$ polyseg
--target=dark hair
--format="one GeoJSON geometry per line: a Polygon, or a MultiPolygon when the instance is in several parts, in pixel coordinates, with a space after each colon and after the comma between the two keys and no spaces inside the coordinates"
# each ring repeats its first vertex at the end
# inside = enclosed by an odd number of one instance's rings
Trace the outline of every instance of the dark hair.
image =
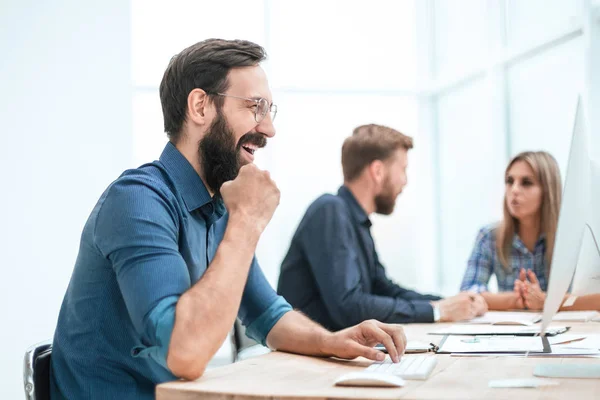
{"type": "Polygon", "coordinates": [[[266,52],[262,47],[252,42],[241,40],[207,39],[185,49],[171,59],[160,84],[160,96],[164,121],[164,129],[171,141],[177,142],[180,136],[182,128],[187,116],[187,100],[190,92],[199,87],[208,93],[219,111],[222,107],[224,98],[212,94],[227,91],[229,84],[226,77],[232,68],[254,66],[266,59],[266,52]]]}
{"type": "Polygon", "coordinates": [[[385,126],[373,124],[359,126],[353,130],[353,134],[344,141],[342,148],[342,163],[343,173],[345,181],[351,182],[359,176],[366,166],[376,160],[386,161],[397,149],[402,148],[408,150],[413,148],[413,142],[412,138],[403,134],[396,130],[385,126]]]}

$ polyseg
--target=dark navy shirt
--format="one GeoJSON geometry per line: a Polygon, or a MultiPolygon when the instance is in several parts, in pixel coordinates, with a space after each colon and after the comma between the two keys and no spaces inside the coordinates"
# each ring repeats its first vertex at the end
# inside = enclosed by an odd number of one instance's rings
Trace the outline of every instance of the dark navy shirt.
{"type": "Polygon", "coordinates": [[[371,223],[367,215],[348,188],[342,186],[339,190],[337,196],[328,194],[321,196],[309,207],[298,228],[282,265],[277,290],[290,304],[329,329],[338,330],[354,325],[368,319],[375,319],[387,323],[434,322],[433,311],[430,301],[441,299],[437,296],[425,295],[403,288],[389,280],[378,257],[370,230],[371,223]]]}
{"type": "MultiPolygon", "coordinates": [[[[51,362],[51,399],[153,399],[155,384],[176,379],[166,366],[166,356],[175,319],[175,308],[179,297],[202,277],[213,258],[225,231],[228,218],[223,202],[211,197],[198,174],[176,147],[168,143],[158,161],[125,172],[107,188],[93,210],[84,228],[75,267],[62,305],[54,338],[51,362]]],[[[254,258],[251,266],[238,315],[246,327],[248,336],[264,344],[270,330],[283,314],[291,309],[290,305],[272,289],[254,258]]]]}

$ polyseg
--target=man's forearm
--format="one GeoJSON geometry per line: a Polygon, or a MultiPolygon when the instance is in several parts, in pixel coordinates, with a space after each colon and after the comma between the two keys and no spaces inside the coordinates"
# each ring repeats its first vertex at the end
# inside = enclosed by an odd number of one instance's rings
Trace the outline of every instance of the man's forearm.
{"type": "Polygon", "coordinates": [[[281,318],[272,328],[267,337],[267,343],[270,348],[277,350],[300,354],[318,356],[332,356],[325,350],[327,347],[326,342],[333,334],[301,313],[296,311],[291,311],[284,314],[281,318]]]}
{"type": "Polygon", "coordinates": [[[223,342],[234,323],[241,302],[241,298],[258,240],[259,234],[248,231],[243,223],[239,223],[230,219],[225,234],[207,271],[202,278],[180,297],[176,307],[175,322],[168,351],[167,364],[170,370],[177,376],[192,380],[202,375],[206,366],[223,342]]]}
{"type": "Polygon", "coordinates": [[[483,292],[479,294],[485,299],[489,310],[505,310],[516,309],[517,307],[516,297],[514,293],[510,292],[498,293],[483,292]]]}

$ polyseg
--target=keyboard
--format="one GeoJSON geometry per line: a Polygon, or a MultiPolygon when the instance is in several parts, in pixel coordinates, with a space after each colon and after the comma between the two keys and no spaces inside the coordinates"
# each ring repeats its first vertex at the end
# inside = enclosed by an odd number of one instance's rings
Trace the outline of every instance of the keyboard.
{"type": "Polygon", "coordinates": [[[383,362],[375,362],[365,369],[366,372],[372,372],[395,375],[407,380],[426,380],[430,375],[437,364],[437,360],[435,356],[417,355],[404,355],[401,359],[399,363],[393,363],[389,357],[383,362]]]}

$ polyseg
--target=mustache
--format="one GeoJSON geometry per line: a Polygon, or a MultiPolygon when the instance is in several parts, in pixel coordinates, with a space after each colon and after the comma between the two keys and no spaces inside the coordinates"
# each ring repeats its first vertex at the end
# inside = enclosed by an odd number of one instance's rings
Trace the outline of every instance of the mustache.
{"type": "Polygon", "coordinates": [[[255,145],[260,148],[262,148],[266,146],[267,142],[267,140],[264,135],[257,133],[246,133],[239,139],[237,147],[239,150],[243,145],[247,144],[251,144],[255,145]]]}

